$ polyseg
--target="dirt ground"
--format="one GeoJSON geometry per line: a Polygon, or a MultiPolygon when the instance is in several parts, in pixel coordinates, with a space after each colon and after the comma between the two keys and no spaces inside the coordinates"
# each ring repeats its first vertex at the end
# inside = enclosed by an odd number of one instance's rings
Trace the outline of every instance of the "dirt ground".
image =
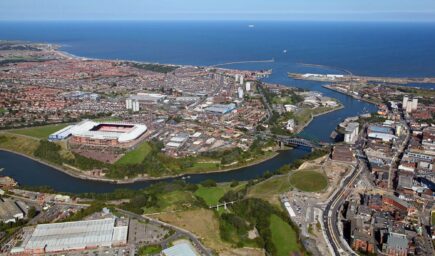
{"type": "Polygon", "coordinates": [[[204,245],[216,251],[220,255],[227,255],[246,256],[250,255],[257,256],[264,255],[264,252],[258,249],[252,248],[234,248],[231,244],[224,242],[220,239],[219,228],[219,221],[215,214],[212,210],[202,209],[197,209],[193,210],[173,213],[163,213],[158,215],[158,220],[164,221],[190,231],[200,238],[204,245]]]}

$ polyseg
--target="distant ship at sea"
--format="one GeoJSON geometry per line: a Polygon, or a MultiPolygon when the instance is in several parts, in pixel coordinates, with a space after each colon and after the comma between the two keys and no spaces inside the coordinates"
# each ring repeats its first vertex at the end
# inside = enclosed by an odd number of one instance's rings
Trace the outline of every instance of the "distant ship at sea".
{"type": "Polygon", "coordinates": [[[283,53],[286,54],[287,52],[286,48],[284,51],[283,49],[283,53]]]}
{"type": "Polygon", "coordinates": [[[253,24],[247,26],[250,28],[254,28],[255,26],[256,25],[251,25],[253,24]]]}

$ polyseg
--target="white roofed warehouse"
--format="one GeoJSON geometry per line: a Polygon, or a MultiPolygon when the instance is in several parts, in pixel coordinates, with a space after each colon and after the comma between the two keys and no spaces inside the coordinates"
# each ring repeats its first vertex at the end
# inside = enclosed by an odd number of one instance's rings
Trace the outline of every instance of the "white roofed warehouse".
{"type": "Polygon", "coordinates": [[[37,225],[29,240],[23,245],[26,253],[33,254],[53,253],[58,252],[82,250],[91,249],[101,247],[109,247],[125,245],[127,242],[128,226],[116,226],[116,219],[112,218],[103,219],[71,222],[48,224],[43,224],[37,225]]]}

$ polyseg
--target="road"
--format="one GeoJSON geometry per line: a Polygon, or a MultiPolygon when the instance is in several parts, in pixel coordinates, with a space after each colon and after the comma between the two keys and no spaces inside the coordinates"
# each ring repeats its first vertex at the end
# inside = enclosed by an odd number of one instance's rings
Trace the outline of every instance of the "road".
{"type": "Polygon", "coordinates": [[[356,151],[356,155],[362,157],[357,157],[357,164],[350,175],[349,175],[342,181],[341,185],[331,197],[328,202],[323,213],[323,224],[325,231],[326,239],[330,244],[334,255],[357,255],[350,248],[347,243],[343,240],[338,226],[339,222],[338,214],[341,207],[356,183],[361,173],[368,170],[365,153],[362,149],[364,148],[366,143],[365,135],[366,125],[363,130],[354,146],[354,150],[356,151]]]}
{"type": "Polygon", "coordinates": [[[340,232],[338,225],[338,217],[339,211],[343,203],[347,197],[350,189],[352,189],[357,180],[359,176],[365,169],[364,165],[358,165],[354,170],[352,174],[343,181],[343,185],[333,196],[325,208],[323,215],[323,222],[327,239],[331,244],[334,255],[355,255],[354,252],[349,252],[346,245],[343,245],[340,232]]]}
{"type": "Polygon", "coordinates": [[[390,166],[389,171],[388,184],[388,188],[389,190],[393,190],[393,184],[394,172],[395,168],[397,168],[401,158],[401,156],[407,147],[409,143],[411,135],[410,129],[407,123],[402,119],[401,122],[405,127],[406,129],[406,137],[402,143],[399,148],[395,153],[390,166]]]}

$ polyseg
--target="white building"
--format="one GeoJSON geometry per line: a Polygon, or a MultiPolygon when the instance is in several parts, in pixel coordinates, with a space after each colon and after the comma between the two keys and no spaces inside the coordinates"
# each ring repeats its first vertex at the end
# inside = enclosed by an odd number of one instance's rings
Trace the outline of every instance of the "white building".
{"type": "Polygon", "coordinates": [[[244,76],[242,75],[240,75],[240,84],[243,85],[244,83],[244,76]]]}
{"type": "Polygon", "coordinates": [[[407,113],[411,113],[413,111],[417,110],[418,106],[418,99],[416,98],[411,99],[407,96],[404,96],[403,99],[402,105],[402,109],[406,111],[407,113]]]}
{"type": "Polygon", "coordinates": [[[235,76],[235,81],[236,83],[239,82],[240,78],[240,76],[241,75],[237,74],[235,76]]]}
{"type": "Polygon", "coordinates": [[[84,250],[88,248],[108,247],[124,245],[127,243],[128,226],[116,226],[116,220],[112,218],[82,221],[47,224],[41,224],[37,225],[29,240],[25,241],[23,245],[26,253],[32,254],[51,253],[74,250],[84,250]]]}
{"type": "Polygon", "coordinates": [[[404,96],[403,99],[402,104],[402,108],[405,109],[406,109],[407,104],[409,99],[408,96],[404,96]]]}
{"type": "Polygon", "coordinates": [[[132,104],[132,111],[134,112],[138,112],[140,110],[140,106],[139,101],[133,101],[132,104]]]}
{"type": "Polygon", "coordinates": [[[126,100],[126,109],[130,110],[131,109],[133,108],[133,103],[132,99],[128,98],[126,100]]]}
{"type": "Polygon", "coordinates": [[[359,123],[354,122],[350,122],[345,129],[345,132],[344,141],[349,144],[354,144],[356,141],[358,137],[359,131],[359,123]]]}
{"type": "Polygon", "coordinates": [[[163,250],[161,254],[161,255],[166,256],[198,256],[200,255],[195,249],[190,242],[186,240],[187,241],[182,241],[177,243],[173,246],[163,250]]]}
{"type": "Polygon", "coordinates": [[[412,111],[413,111],[417,110],[418,106],[418,99],[417,98],[413,98],[412,103],[412,109],[411,107],[412,111]]]}
{"type": "Polygon", "coordinates": [[[251,82],[246,82],[246,87],[245,87],[247,92],[251,91],[251,82]]]}
{"type": "Polygon", "coordinates": [[[244,92],[242,88],[240,87],[238,87],[238,97],[241,99],[243,99],[244,95],[244,92]]]}

